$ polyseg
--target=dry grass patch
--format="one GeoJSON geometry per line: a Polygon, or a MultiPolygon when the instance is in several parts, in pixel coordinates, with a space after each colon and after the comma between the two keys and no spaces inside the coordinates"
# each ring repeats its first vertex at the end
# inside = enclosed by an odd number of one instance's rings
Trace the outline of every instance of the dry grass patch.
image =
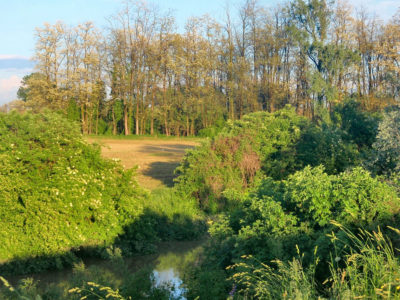
{"type": "Polygon", "coordinates": [[[99,143],[102,147],[102,155],[107,158],[120,159],[125,168],[130,168],[138,166],[138,174],[137,179],[140,185],[151,190],[164,186],[173,186],[174,170],[179,164],[184,155],[186,150],[194,147],[200,144],[200,139],[184,139],[180,138],[170,139],[145,138],[128,140],[108,138],[100,138],[90,137],[87,141],[99,143]]]}

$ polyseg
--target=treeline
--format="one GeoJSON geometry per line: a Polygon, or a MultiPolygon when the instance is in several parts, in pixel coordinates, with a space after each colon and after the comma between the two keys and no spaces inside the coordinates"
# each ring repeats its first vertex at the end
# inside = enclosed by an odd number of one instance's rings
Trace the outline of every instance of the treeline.
{"type": "Polygon", "coordinates": [[[28,109],[39,110],[44,107],[64,111],[70,118],[81,121],[83,134],[138,134],[193,135],[226,119],[239,119],[246,113],[262,110],[273,112],[287,104],[294,106],[298,114],[315,119],[322,107],[330,109],[347,98],[357,99],[365,110],[376,110],[398,99],[400,90],[400,13],[395,14],[393,18],[385,23],[361,9],[355,10],[345,3],[321,0],[293,0],[286,5],[269,8],[262,7],[256,0],[246,0],[234,15],[227,7],[223,22],[218,21],[208,16],[189,18],[183,31],[178,33],[174,17],[168,13],[159,13],[156,7],[140,2],[128,1],[119,13],[111,17],[108,29],[101,31],[89,22],[71,28],[60,22],[54,25],[47,24],[36,30],[36,71],[25,78],[18,95],[28,109]]]}

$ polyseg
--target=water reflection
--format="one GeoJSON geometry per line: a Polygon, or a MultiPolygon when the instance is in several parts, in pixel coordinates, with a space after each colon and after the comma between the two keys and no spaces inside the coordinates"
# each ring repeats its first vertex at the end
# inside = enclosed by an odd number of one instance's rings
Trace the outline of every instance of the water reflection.
{"type": "Polygon", "coordinates": [[[196,246],[192,245],[188,247],[180,248],[181,251],[173,250],[159,255],[156,261],[156,264],[153,271],[155,286],[158,287],[167,286],[171,292],[172,299],[179,299],[183,300],[187,298],[184,297],[186,290],[182,278],[185,268],[195,265],[203,248],[198,243],[196,246]]]}
{"type": "Polygon", "coordinates": [[[172,298],[174,299],[187,300],[184,296],[186,290],[183,285],[183,281],[181,280],[179,276],[174,269],[175,268],[170,268],[170,269],[159,271],[160,270],[155,270],[153,271],[153,275],[155,280],[154,285],[155,283],[155,287],[160,287],[167,286],[171,293],[172,298]]]}
{"type": "MultiPolygon", "coordinates": [[[[163,287],[171,291],[171,299],[177,299],[184,300],[186,290],[183,280],[185,270],[191,269],[198,264],[205,240],[200,241],[182,242],[165,242],[159,244],[159,252],[155,254],[138,256],[115,261],[96,259],[88,259],[76,265],[72,268],[56,271],[50,271],[27,275],[15,276],[8,278],[13,285],[17,285],[19,280],[24,278],[31,277],[36,282],[39,289],[43,291],[49,288],[57,288],[65,291],[67,300],[69,289],[88,281],[101,283],[119,290],[123,283],[129,282],[129,288],[134,292],[147,292],[151,291],[151,287],[163,287]]],[[[56,297],[51,299],[60,299],[63,297],[56,297]]]]}

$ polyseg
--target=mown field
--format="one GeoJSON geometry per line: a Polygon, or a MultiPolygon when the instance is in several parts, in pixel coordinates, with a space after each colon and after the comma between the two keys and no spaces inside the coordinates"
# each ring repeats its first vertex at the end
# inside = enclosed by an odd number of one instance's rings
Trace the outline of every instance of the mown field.
{"type": "Polygon", "coordinates": [[[97,143],[101,145],[102,155],[107,158],[116,159],[120,160],[123,166],[128,169],[138,166],[136,179],[141,187],[152,190],[166,186],[170,188],[173,184],[174,172],[175,168],[179,165],[187,149],[191,149],[200,144],[201,138],[160,138],[146,137],[133,139],[117,137],[88,137],[87,140],[92,143],[97,143]]]}

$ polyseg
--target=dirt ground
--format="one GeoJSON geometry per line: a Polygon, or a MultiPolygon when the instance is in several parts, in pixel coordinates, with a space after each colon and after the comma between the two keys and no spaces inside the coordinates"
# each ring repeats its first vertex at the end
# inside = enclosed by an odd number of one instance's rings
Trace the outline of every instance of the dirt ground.
{"type": "Polygon", "coordinates": [[[164,186],[172,186],[174,176],[173,171],[179,164],[187,149],[193,148],[201,142],[197,140],[181,139],[165,139],[147,138],[131,140],[100,138],[102,139],[89,138],[88,142],[96,142],[102,146],[102,155],[107,158],[115,158],[120,159],[125,168],[131,168],[138,165],[137,175],[136,178],[141,186],[150,190],[164,186]]]}

